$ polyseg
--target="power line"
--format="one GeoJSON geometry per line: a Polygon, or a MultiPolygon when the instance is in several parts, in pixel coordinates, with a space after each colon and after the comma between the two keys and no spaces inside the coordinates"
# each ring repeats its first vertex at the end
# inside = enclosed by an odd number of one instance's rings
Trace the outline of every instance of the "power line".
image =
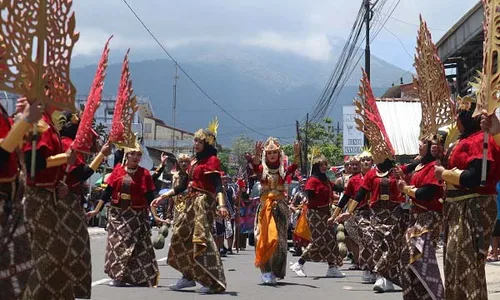
{"type": "MultiPolygon", "coordinates": [[[[408,25],[416,27],[420,27],[420,25],[418,24],[416,24],[408,22],[398,19],[394,17],[390,17],[392,20],[408,25]]],[[[428,30],[435,31],[441,31],[445,32],[446,30],[435,28],[427,27],[430,29],[428,30]]]]}
{"type": "MultiPolygon", "coordinates": [[[[327,105],[322,107],[322,111],[314,110],[313,120],[317,120],[323,117],[328,108],[328,115],[335,105],[341,92],[343,88],[347,82],[351,77],[356,67],[363,56],[362,52],[356,61],[353,66],[352,62],[355,60],[350,60],[348,68],[347,66],[348,71],[339,75],[343,77],[342,80],[339,78],[342,82],[336,86],[334,88],[329,96],[327,103],[327,105]],[[349,74],[346,77],[345,74],[349,74]]],[[[389,8],[390,12],[386,17],[384,21],[379,23],[381,24],[376,30],[374,25],[374,29],[375,33],[373,37],[370,42],[370,45],[374,41],[380,32],[394,12],[401,0],[397,0],[395,4],[392,8],[393,9],[389,8]]],[[[380,15],[382,15],[382,5],[385,5],[386,1],[383,0],[378,8],[372,10],[375,12],[379,12],[380,15]]],[[[359,53],[359,46],[356,52],[359,53]]],[[[365,11],[365,13],[371,13],[366,11],[365,11]]],[[[376,22],[371,22],[373,24],[376,22]]]]}
{"type": "Polygon", "coordinates": [[[246,128],[252,132],[264,136],[268,136],[251,128],[242,122],[226,110],[207,93],[180,65],[167,50],[163,45],[156,37],[135,11],[129,4],[126,0],[122,0],[129,9],[134,15],[144,28],[160,47],[167,55],[178,67],[185,76],[192,82],[199,91],[224,113],[236,122],[246,128]]]}
{"type": "MultiPolygon", "coordinates": [[[[312,119],[317,121],[323,117],[328,108],[332,109],[335,102],[338,96],[349,79],[351,75],[346,77],[343,75],[347,73],[352,74],[359,61],[363,56],[360,54],[358,59],[354,65],[352,64],[355,58],[354,57],[361,51],[361,44],[365,37],[365,34],[360,40],[360,35],[363,29],[364,21],[368,13],[370,18],[374,17],[378,21],[380,13],[388,0],[381,0],[379,5],[377,5],[379,1],[376,1],[369,10],[366,10],[363,2],[358,12],[358,16],[353,26],[356,30],[356,34],[354,38],[352,38],[352,30],[344,48],[350,44],[347,54],[347,58],[343,62],[340,58],[324,90],[330,90],[327,95],[324,91],[314,109],[312,119]],[[332,99],[334,100],[332,104],[332,99]]],[[[369,27],[375,31],[379,31],[380,28],[375,29],[375,26],[379,23],[372,22],[369,27]]]]}
{"type": "MultiPolygon", "coordinates": [[[[264,131],[282,128],[293,127],[296,125],[294,124],[282,124],[284,125],[273,126],[271,127],[269,126],[257,128],[254,129],[264,130],[264,131]]],[[[236,134],[242,134],[250,132],[247,130],[237,130],[239,131],[226,132],[222,132],[217,136],[228,136],[236,134]]]]}
{"type": "Polygon", "coordinates": [[[356,49],[363,26],[364,12],[364,4],[362,4],[359,9],[356,19],[352,26],[349,36],[343,48],[338,60],[322,92],[313,109],[312,118],[313,121],[317,121],[323,117],[325,111],[330,105],[332,95],[338,87],[346,68],[351,60],[353,54],[356,49]]]}
{"type": "MultiPolygon", "coordinates": [[[[228,109],[227,111],[235,113],[236,112],[252,112],[256,111],[261,112],[267,112],[286,111],[299,110],[310,109],[310,105],[305,107],[298,107],[286,108],[266,109],[234,109],[236,110],[228,109]]],[[[187,113],[196,112],[203,112],[207,110],[199,109],[190,109],[188,110],[179,110],[177,111],[187,113]]],[[[255,128],[253,129],[257,129],[259,128],[255,128]]]]}
{"type": "Polygon", "coordinates": [[[414,59],[414,57],[412,57],[412,56],[407,50],[405,46],[399,37],[391,31],[386,27],[384,26],[383,28],[392,35],[396,38],[402,47],[405,53],[412,59],[414,59]]]}
{"type": "MultiPolygon", "coordinates": [[[[363,56],[363,54],[361,53],[355,63],[350,70],[349,75],[345,77],[345,79],[341,87],[335,95],[333,96],[334,100],[328,111],[328,114],[330,114],[332,110],[338,99],[339,95],[346,83],[351,77],[353,72],[354,72],[355,68],[359,63],[359,62],[363,56]]],[[[381,24],[376,31],[376,32],[373,38],[370,42],[370,45],[374,41],[393,13],[399,4],[401,0],[397,0],[396,4],[394,6],[391,11],[387,16],[386,14],[387,17],[384,22],[381,22],[381,24]]],[[[410,71],[406,71],[402,76],[403,76],[410,71]]]]}

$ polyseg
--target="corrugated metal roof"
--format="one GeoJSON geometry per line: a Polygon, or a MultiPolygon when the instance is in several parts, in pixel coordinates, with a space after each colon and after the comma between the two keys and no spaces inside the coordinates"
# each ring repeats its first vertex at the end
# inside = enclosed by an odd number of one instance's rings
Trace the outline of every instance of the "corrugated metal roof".
{"type": "Polygon", "coordinates": [[[420,102],[414,101],[403,101],[395,99],[393,100],[377,100],[377,105],[380,113],[389,138],[394,148],[397,155],[414,155],[418,154],[418,142],[421,117],[421,107],[420,102]]]}

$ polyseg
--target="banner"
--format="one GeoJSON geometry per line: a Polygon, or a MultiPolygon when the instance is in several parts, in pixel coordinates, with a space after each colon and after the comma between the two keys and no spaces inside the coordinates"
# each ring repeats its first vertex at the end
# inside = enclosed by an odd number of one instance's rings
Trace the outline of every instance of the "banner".
{"type": "Polygon", "coordinates": [[[361,149],[364,145],[364,137],[363,132],[356,129],[355,116],[356,118],[355,106],[343,106],[343,155],[356,155],[362,152],[361,149]]]}

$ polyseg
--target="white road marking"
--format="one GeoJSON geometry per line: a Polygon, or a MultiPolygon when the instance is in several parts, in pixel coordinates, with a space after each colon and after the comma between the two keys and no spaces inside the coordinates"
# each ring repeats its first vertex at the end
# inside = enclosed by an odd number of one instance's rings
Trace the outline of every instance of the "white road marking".
{"type": "MultiPolygon", "coordinates": [[[[92,282],[92,287],[94,287],[94,286],[106,283],[112,280],[113,279],[107,278],[103,278],[105,279],[102,279],[92,282]]],[[[167,260],[168,258],[169,257],[164,257],[159,259],[158,258],[157,262],[162,262],[167,260]]]]}

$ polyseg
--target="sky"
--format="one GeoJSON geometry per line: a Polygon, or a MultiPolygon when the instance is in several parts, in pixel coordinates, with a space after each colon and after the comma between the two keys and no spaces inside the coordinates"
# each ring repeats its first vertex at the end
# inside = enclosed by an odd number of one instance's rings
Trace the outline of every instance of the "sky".
{"type": "MultiPolygon", "coordinates": [[[[331,39],[346,39],[362,1],[356,0],[175,0],[74,0],[73,5],[77,20],[77,28],[81,33],[80,40],[75,47],[73,55],[95,55],[100,53],[107,38],[113,33],[112,47],[118,49],[131,47],[137,49],[147,49],[158,46],[131,13],[124,1],[130,5],[175,58],[178,47],[195,43],[212,43],[250,45],[301,55],[317,61],[327,61],[331,52],[331,39]]],[[[372,54],[406,70],[411,70],[420,13],[427,22],[435,42],[470,9],[479,1],[477,0],[388,0],[383,13],[388,14],[388,8],[399,2],[391,17],[371,45],[372,54]]],[[[374,17],[375,24],[385,17],[380,14],[374,17]]]]}

